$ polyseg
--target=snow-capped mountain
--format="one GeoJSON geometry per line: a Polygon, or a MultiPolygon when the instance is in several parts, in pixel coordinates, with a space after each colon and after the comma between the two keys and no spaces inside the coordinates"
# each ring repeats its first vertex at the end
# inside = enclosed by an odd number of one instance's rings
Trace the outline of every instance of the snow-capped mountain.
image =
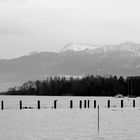
{"type": "Polygon", "coordinates": [[[3,83],[6,83],[6,87],[11,86],[11,83],[18,83],[16,84],[22,83],[29,80],[33,80],[44,79],[48,76],[57,75],[69,75],[73,76],[86,75],[92,75],[90,74],[97,75],[116,75],[121,76],[119,75],[125,76],[136,75],[140,76],[140,44],[138,44],[131,42],[127,42],[123,43],[114,45],[92,45],[72,43],[68,43],[64,48],[64,49],[59,52],[40,52],[42,53],[35,52],[29,55],[23,56],[22,57],[9,60],[0,60],[0,85],[3,85],[3,83]]]}
{"type": "Polygon", "coordinates": [[[70,43],[66,44],[67,45],[63,48],[62,52],[71,51],[81,51],[91,49],[93,50],[99,48],[99,46],[97,45],[84,44],[76,43],[70,43]]]}
{"type": "Polygon", "coordinates": [[[131,42],[125,42],[125,43],[114,45],[97,45],[85,44],[73,43],[69,43],[63,48],[62,52],[76,51],[76,52],[80,51],[84,51],[92,53],[100,53],[115,52],[129,52],[133,54],[134,55],[140,55],[140,44],[138,44],[131,42]]]}

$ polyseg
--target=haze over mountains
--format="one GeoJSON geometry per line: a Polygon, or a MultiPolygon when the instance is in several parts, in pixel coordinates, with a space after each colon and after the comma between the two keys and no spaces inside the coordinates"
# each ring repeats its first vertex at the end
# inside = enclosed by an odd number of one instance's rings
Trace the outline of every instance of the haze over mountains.
{"type": "Polygon", "coordinates": [[[69,76],[75,76],[92,75],[90,74],[97,75],[114,75],[123,76],[140,75],[140,45],[132,42],[125,42],[125,43],[113,45],[93,45],[87,44],[69,43],[59,52],[35,52],[28,55],[13,59],[7,60],[0,60],[0,85],[1,83],[0,89],[2,90],[6,89],[11,86],[20,84],[29,80],[33,80],[44,79],[48,76],[55,75],[64,76],[62,75],[69,76]]]}

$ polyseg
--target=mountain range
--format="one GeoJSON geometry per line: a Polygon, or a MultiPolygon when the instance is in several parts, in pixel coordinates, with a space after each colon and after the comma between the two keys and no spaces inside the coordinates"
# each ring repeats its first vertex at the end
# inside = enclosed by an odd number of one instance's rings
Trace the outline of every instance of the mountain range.
{"type": "Polygon", "coordinates": [[[108,75],[127,76],[140,76],[140,45],[132,42],[126,42],[121,44],[111,45],[95,45],[87,44],[73,43],[69,43],[59,52],[34,52],[28,55],[17,58],[6,60],[7,59],[0,60],[0,89],[5,90],[10,87],[21,84],[29,80],[39,80],[44,79],[48,76],[77,76],[92,75],[90,74],[96,75],[100,75],[104,76],[108,75]]]}

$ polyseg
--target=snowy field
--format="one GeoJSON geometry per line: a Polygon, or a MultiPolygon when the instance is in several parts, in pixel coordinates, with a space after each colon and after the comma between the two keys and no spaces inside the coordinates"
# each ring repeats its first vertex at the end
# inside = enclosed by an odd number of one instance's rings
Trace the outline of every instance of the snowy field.
{"type": "Polygon", "coordinates": [[[132,99],[124,98],[124,108],[120,108],[120,99],[104,97],[100,98],[98,97],[92,98],[94,97],[52,97],[22,96],[0,96],[0,100],[4,100],[4,105],[6,109],[2,111],[0,109],[0,140],[136,140],[140,139],[140,98],[136,98],[136,108],[132,108],[132,99]],[[96,100],[100,107],[100,132],[97,131],[97,109],[93,109],[93,100],[96,100]],[[90,108],[84,109],[79,109],[79,100],[86,100],[84,99],[90,100],[90,108]],[[19,100],[23,100],[23,106],[31,106],[35,109],[27,109],[19,110],[19,100]],[[58,104],[56,109],[51,108],[54,100],[58,100],[58,104]],[[69,100],[73,100],[74,104],[74,108],[69,110],[69,100]],[[37,100],[40,100],[41,104],[41,110],[36,109],[37,107],[37,100]],[[111,108],[107,109],[107,100],[111,100],[111,108]]]}

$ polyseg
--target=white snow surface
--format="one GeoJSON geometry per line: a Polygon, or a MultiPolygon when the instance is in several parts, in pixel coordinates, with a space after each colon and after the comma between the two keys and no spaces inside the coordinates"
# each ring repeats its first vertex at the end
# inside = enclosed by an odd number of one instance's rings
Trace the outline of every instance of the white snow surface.
{"type": "Polygon", "coordinates": [[[24,97],[18,96],[1,96],[0,99],[5,101],[4,102],[6,110],[0,111],[0,139],[3,140],[136,140],[140,139],[140,103],[139,105],[140,98],[136,98],[136,108],[132,108],[132,99],[124,98],[124,102],[125,108],[120,108],[119,104],[121,99],[104,97],[98,98],[100,97],[47,97],[29,96],[31,97],[25,96],[24,97]],[[100,107],[100,132],[97,131],[97,109],[93,109],[93,100],[96,100],[100,107]],[[89,109],[78,109],[79,100],[84,100],[86,99],[90,100],[90,105],[91,105],[89,109]],[[23,100],[23,106],[34,106],[34,109],[18,110],[19,100],[23,100]],[[53,100],[58,99],[58,108],[52,110],[53,100]],[[41,101],[41,107],[44,107],[39,110],[36,109],[36,103],[37,99],[41,101]],[[106,104],[108,99],[111,100],[112,108],[108,109],[106,104]],[[69,100],[73,100],[74,104],[74,108],[72,109],[69,108],[69,100]],[[117,107],[113,107],[116,103],[117,107]]]}
{"type": "Polygon", "coordinates": [[[66,44],[66,45],[63,49],[62,51],[64,52],[67,51],[79,51],[92,49],[93,50],[97,48],[99,48],[99,46],[97,45],[84,44],[76,43],[70,43],[66,44]]]}

